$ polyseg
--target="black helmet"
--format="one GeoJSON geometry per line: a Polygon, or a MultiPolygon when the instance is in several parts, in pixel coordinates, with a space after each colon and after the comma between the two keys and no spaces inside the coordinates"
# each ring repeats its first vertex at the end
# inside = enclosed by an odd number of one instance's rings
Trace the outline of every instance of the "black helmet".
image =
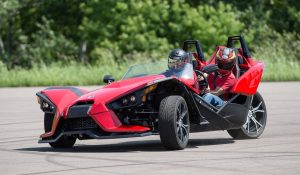
{"type": "Polygon", "coordinates": [[[190,63],[190,58],[188,53],[181,49],[175,49],[171,51],[169,55],[168,62],[168,66],[169,68],[173,68],[177,69],[182,67],[184,64],[189,63],[190,63]]]}

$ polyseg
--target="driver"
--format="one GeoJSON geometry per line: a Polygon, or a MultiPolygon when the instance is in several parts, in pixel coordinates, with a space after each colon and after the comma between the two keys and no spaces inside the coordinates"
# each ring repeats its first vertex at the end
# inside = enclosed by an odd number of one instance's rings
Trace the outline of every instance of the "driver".
{"type": "Polygon", "coordinates": [[[190,59],[189,54],[182,49],[175,49],[171,51],[169,55],[168,61],[168,65],[169,69],[175,69],[177,70],[182,68],[186,63],[190,63],[190,59]]]}
{"type": "MultiPolygon", "coordinates": [[[[209,75],[205,74],[207,77],[209,87],[204,91],[208,92],[206,94],[202,96],[206,102],[207,102],[217,107],[221,107],[224,103],[225,102],[221,99],[228,99],[228,95],[231,89],[235,82],[235,77],[233,73],[232,72],[233,66],[234,68],[236,58],[236,54],[234,50],[231,48],[224,47],[219,49],[216,55],[216,63],[218,66],[218,71],[209,75]]],[[[198,80],[200,80],[200,77],[198,77],[198,80]]]]}
{"type": "MultiPolygon", "coordinates": [[[[185,73],[181,71],[183,70],[185,66],[193,66],[186,63],[191,63],[191,59],[189,54],[185,51],[182,49],[174,49],[169,53],[168,62],[168,67],[169,69],[163,74],[166,76],[170,76],[174,75],[178,77],[180,77],[183,75],[180,75],[185,73]]],[[[192,71],[192,68],[191,69],[192,71]]]]}

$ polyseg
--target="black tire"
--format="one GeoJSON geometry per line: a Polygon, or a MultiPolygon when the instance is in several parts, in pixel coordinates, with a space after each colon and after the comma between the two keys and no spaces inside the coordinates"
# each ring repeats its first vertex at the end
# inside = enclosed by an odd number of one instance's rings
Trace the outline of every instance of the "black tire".
{"type": "MultiPolygon", "coordinates": [[[[76,141],[76,138],[72,136],[63,136],[55,142],[49,143],[49,145],[53,148],[69,148],[73,147],[76,141]]],[[[44,115],[44,128],[45,132],[50,132],[52,128],[53,118],[54,120],[54,114],[46,113],[44,115]]],[[[56,133],[55,135],[57,135],[56,133]]]]}
{"type": "Polygon", "coordinates": [[[239,129],[228,130],[227,132],[235,139],[255,139],[259,137],[263,132],[265,128],[267,120],[267,112],[265,103],[262,97],[258,91],[253,97],[252,103],[249,110],[246,123],[239,129]]]}
{"type": "Polygon", "coordinates": [[[185,148],[188,142],[190,126],[188,108],[186,102],[183,97],[173,95],[175,96],[169,96],[163,99],[160,104],[159,113],[159,126],[160,138],[163,145],[166,149],[171,150],[181,150],[185,148]]]}
{"type": "Polygon", "coordinates": [[[63,136],[55,142],[53,142],[49,143],[52,148],[72,148],[74,145],[76,141],[76,138],[72,136],[63,136]]]}

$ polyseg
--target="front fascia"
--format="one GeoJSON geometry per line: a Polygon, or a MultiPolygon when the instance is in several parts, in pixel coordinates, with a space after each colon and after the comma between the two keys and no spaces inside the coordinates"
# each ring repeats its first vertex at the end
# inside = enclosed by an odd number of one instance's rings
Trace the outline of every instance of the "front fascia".
{"type": "Polygon", "coordinates": [[[121,124],[121,123],[118,118],[114,113],[115,112],[108,110],[110,111],[108,111],[101,113],[95,114],[91,116],[101,128],[102,129],[107,132],[129,132],[134,133],[141,132],[145,132],[150,130],[150,128],[142,126],[134,125],[126,126],[121,124]]]}

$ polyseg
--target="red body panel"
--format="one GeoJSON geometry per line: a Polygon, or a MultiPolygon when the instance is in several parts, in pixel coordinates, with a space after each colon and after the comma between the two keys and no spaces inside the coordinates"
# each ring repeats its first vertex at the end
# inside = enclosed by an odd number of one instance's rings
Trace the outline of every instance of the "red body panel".
{"type": "Polygon", "coordinates": [[[53,135],[58,124],[59,119],[62,117],[67,118],[68,111],[71,106],[79,102],[84,101],[94,101],[90,111],[88,113],[103,130],[109,132],[142,132],[149,131],[151,128],[140,126],[125,126],[121,124],[121,123],[113,111],[109,110],[106,106],[106,104],[118,98],[136,90],[141,88],[155,80],[163,79],[166,76],[162,75],[151,75],[153,76],[148,76],[128,79],[114,82],[99,89],[92,91],[88,93],[84,90],[80,90],[83,95],[79,96],[70,89],[55,89],[43,90],[41,93],[47,96],[50,100],[56,107],[57,111],[53,122],[51,131],[47,133],[41,135],[41,137],[49,137],[53,135]]]}
{"type": "MultiPolygon", "coordinates": [[[[52,103],[56,106],[57,110],[61,115],[63,111],[71,102],[72,102],[78,98],[79,96],[73,92],[69,89],[47,89],[42,91],[41,92],[41,93],[47,96],[52,103]]],[[[88,92],[82,89],[83,94],[86,93],[88,92]]]]}
{"type": "Polygon", "coordinates": [[[259,62],[258,62],[253,66],[238,79],[232,88],[231,92],[234,93],[238,93],[246,95],[253,95],[256,93],[257,89],[262,77],[264,67],[263,63],[259,62]]]}
{"type": "Polygon", "coordinates": [[[56,112],[53,120],[51,131],[43,134],[39,136],[42,138],[49,137],[53,135],[54,135],[55,132],[60,118],[60,116],[58,112],[56,112]]]}
{"type": "Polygon", "coordinates": [[[103,112],[109,110],[102,104],[106,104],[118,98],[136,90],[144,86],[148,83],[159,79],[165,78],[165,76],[163,75],[154,75],[150,76],[147,76],[143,77],[133,78],[125,80],[117,81],[105,86],[102,88],[92,91],[80,97],[71,104],[74,104],[80,101],[92,100],[94,101],[94,105],[100,105],[99,108],[91,110],[91,113],[96,113],[103,112]]]}
{"type": "Polygon", "coordinates": [[[185,79],[181,78],[179,79],[175,77],[174,78],[183,83],[191,90],[198,94],[200,93],[199,85],[197,81],[197,77],[195,73],[194,74],[194,79],[185,79]]]}
{"type": "MultiPolygon", "coordinates": [[[[52,127],[51,131],[43,134],[39,137],[49,137],[53,135],[54,134],[59,121],[59,120],[63,114],[64,109],[69,106],[69,104],[75,100],[79,97],[78,94],[74,93],[74,91],[72,91],[72,89],[57,87],[57,89],[55,89],[55,87],[51,89],[46,89],[40,92],[44,95],[48,97],[50,101],[54,104],[56,108],[56,112],[53,120],[52,127]]],[[[79,92],[83,94],[87,93],[88,91],[76,88],[77,92],[79,92]]]]}

